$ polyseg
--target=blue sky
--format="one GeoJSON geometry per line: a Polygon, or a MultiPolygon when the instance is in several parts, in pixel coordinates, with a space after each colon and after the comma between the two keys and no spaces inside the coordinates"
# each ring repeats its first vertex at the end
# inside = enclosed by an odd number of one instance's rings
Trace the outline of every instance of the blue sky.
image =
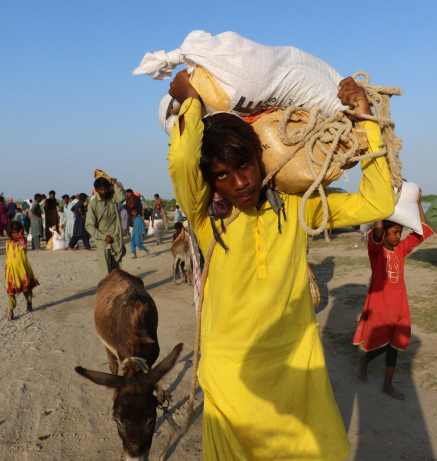
{"type": "MultiPolygon", "coordinates": [[[[190,30],[201,29],[213,34],[232,30],[255,41],[269,45],[294,45],[323,59],[345,76],[364,69],[371,75],[371,83],[404,88],[404,96],[391,98],[392,116],[396,123],[396,134],[405,141],[401,154],[404,177],[419,184],[426,194],[437,193],[435,175],[437,163],[433,137],[436,131],[435,112],[437,97],[435,80],[437,35],[434,22],[437,15],[437,2],[430,0],[415,2],[375,2],[255,1],[185,2],[118,1],[38,1],[2,0],[0,6],[0,192],[17,199],[30,197],[37,192],[46,193],[54,187],[58,195],[92,191],[93,169],[99,168],[120,179],[126,185],[150,198],[157,191],[164,198],[173,198],[173,189],[167,173],[166,156],[168,138],[159,125],[158,108],[160,100],[168,90],[169,80],[157,81],[145,76],[132,77],[131,72],[140,62],[145,53],[163,49],[167,51],[178,48],[190,30]]],[[[360,173],[359,168],[348,171],[349,183],[341,179],[334,184],[350,191],[357,190],[360,173]]]]}

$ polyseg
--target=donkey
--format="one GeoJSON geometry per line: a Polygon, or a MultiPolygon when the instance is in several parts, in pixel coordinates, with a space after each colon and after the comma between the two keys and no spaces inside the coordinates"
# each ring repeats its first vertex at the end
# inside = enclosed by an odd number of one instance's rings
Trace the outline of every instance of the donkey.
{"type": "Polygon", "coordinates": [[[146,291],[142,280],[121,270],[114,270],[98,284],[96,304],[94,314],[95,327],[109,357],[109,367],[112,374],[89,370],[81,367],[74,368],[79,374],[97,384],[114,388],[113,405],[113,418],[116,422],[119,435],[122,440],[127,460],[147,461],[150,449],[157,416],[156,409],[159,403],[155,393],[159,393],[159,382],[174,366],[183,348],[183,343],[176,345],[172,352],[156,366],[152,368],[159,355],[159,346],[157,336],[158,313],[154,301],[146,291]],[[118,375],[119,359],[123,375],[118,375]]]}

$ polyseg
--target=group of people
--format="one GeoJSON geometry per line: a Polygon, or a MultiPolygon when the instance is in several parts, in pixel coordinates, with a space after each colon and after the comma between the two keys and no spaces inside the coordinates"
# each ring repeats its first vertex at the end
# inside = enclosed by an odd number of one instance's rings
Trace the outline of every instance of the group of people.
{"type": "MultiPolygon", "coordinates": [[[[27,237],[31,236],[32,250],[39,250],[42,236],[49,242],[52,233],[50,228],[66,239],[68,250],[74,250],[79,240],[83,241],[85,250],[91,251],[89,240],[94,237],[97,251],[100,277],[103,278],[116,268],[121,268],[121,262],[126,252],[123,239],[125,235],[123,222],[126,217],[127,225],[132,227],[131,242],[132,259],[137,257],[136,249],[144,250],[148,256],[150,251],[144,246],[143,240],[146,233],[140,196],[128,188],[125,192],[121,183],[101,177],[94,181],[95,194],[89,199],[84,192],[71,197],[67,194],[62,197],[63,203],[59,207],[56,197],[55,191],[50,191],[48,200],[41,194],[35,194],[34,199],[30,201],[25,217],[29,217],[29,226],[22,217],[21,209],[16,206],[12,214],[12,207],[5,208],[7,212],[7,219],[4,224],[3,214],[4,199],[0,196],[0,215],[4,225],[1,230],[7,229],[9,239],[6,244],[6,286],[9,299],[9,321],[14,318],[13,311],[16,305],[15,295],[23,292],[28,304],[28,311],[32,311],[32,290],[38,284],[27,257],[27,237]],[[46,233],[43,233],[43,223],[45,221],[46,233]],[[46,218],[43,222],[43,210],[46,218]],[[43,207],[41,203],[44,199],[43,207]]],[[[154,209],[160,215],[152,214],[151,220],[156,229],[167,229],[168,221],[159,195],[155,194],[156,205],[154,209]],[[167,223],[161,226],[158,221],[167,223]]],[[[15,203],[11,199],[9,203],[15,203]]]]}

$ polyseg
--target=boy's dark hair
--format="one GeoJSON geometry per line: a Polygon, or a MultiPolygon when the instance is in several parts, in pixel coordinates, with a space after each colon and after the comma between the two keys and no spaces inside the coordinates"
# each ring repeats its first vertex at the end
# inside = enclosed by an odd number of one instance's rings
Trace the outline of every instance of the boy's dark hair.
{"type": "Polygon", "coordinates": [[[201,150],[200,169],[205,180],[210,184],[214,181],[211,173],[212,161],[214,158],[224,163],[228,163],[238,161],[252,161],[254,153],[259,164],[260,164],[262,149],[260,141],[252,126],[237,116],[229,113],[218,113],[202,119],[204,126],[202,146],[201,150]]]}
{"type": "Polygon", "coordinates": [[[49,195],[53,195],[51,194],[55,195],[56,193],[54,190],[50,190],[49,193],[49,195]]]}
{"type": "Polygon", "coordinates": [[[174,225],[174,229],[179,230],[177,229],[182,229],[183,225],[181,222],[176,222],[174,225]]]}
{"type": "Polygon", "coordinates": [[[68,198],[69,200],[70,198],[68,194],[64,194],[62,197],[62,199],[68,198]]]}
{"type": "Polygon", "coordinates": [[[35,201],[39,199],[40,198],[42,198],[42,195],[38,193],[34,195],[34,199],[35,201]]]}
{"type": "Polygon", "coordinates": [[[156,193],[155,192],[154,197],[156,197],[161,198],[158,196],[160,195],[156,193]]]}
{"type": "Polygon", "coordinates": [[[384,231],[388,230],[390,228],[395,226],[399,226],[403,227],[403,226],[399,224],[389,220],[383,220],[383,227],[384,231]]]}
{"type": "Polygon", "coordinates": [[[72,200],[72,201],[76,199],[76,195],[75,194],[70,196],[70,200],[72,200]]]}
{"type": "Polygon", "coordinates": [[[94,182],[94,189],[96,189],[96,190],[102,187],[110,188],[111,184],[108,180],[103,177],[98,177],[94,182]]]}
{"type": "Polygon", "coordinates": [[[133,193],[133,190],[131,188],[127,188],[129,189],[126,189],[126,193],[129,192],[133,193]]]}
{"type": "Polygon", "coordinates": [[[87,200],[88,196],[84,193],[80,193],[79,196],[79,200],[83,202],[85,202],[87,200]]]}
{"type": "Polygon", "coordinates": [[[19,232],[20,230],[24,230],[24,228],[22,224],[18,221],[12,221],[7,227],[7,234],[10,239],[12,239],[12,232],[14,231],[19,232]]]}

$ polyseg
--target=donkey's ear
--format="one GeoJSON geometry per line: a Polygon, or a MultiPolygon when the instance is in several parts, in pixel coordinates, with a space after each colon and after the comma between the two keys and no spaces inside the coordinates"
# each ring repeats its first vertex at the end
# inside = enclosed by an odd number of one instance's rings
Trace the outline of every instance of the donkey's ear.
{"type": "Polygon", "coordinates": [[[166,374],[172,369],[176,362],[180,354],[183,349],[183,343],[179,343],[166,358],[165,358],[155,367],[149,372],[149,376],[152,380],[154,384],[158,383],[162,378],[166,374]]]}
{"type": "Polygon", "coordinates": [[[115,388],[120,387],[123,383],[124,377],[107,373],[89,370],[79,366],[75,367],[75,371],[84,377],[99,385],[102,385],[111,388],[115,388]]]}

